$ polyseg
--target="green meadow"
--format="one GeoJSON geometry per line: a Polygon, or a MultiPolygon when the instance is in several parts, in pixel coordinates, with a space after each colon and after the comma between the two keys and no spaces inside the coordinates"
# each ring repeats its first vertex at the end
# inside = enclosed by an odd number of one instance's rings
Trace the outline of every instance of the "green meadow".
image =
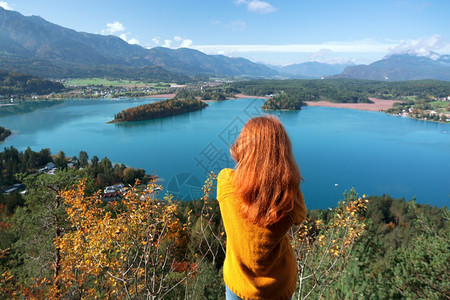
{"type": "Polygon", "coordinates": [[[128,80],[120,79],[114,79],[114,80],[106,78],[79,78],[77,79],[71,79],[66,81],[66,85],[79,86],[111,86],[115,87],[126,86],[140,86],[145,87],[162,88],[166,88],[170,87],[170,83],[149,83],[141,81],[128,80]]]}

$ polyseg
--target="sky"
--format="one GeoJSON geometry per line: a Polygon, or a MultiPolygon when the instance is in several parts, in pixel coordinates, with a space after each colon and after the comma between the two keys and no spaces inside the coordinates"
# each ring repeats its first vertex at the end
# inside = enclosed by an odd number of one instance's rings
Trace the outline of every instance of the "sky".
{"type": "Polygon", "coordinates": [[[310,61],[330,63],[344,63],[369,64],[388,55],[398,53],[414,53],[435,58],[434,52],[440,54],[450,54],[450,0],[253,0],[132,0],[128,1],[110,0],[0,0],[0,7],[17,11],[25,16],[38,15],[50,22],[79,31],[98,34],[112,34],[120,37],[129,43],[148,48],[159,46],[173,48],[186,47],[199,50],[207,54],[221,54],[234,57],[242,57],[258,62],[275,65],[285,65],[310,61]]]}

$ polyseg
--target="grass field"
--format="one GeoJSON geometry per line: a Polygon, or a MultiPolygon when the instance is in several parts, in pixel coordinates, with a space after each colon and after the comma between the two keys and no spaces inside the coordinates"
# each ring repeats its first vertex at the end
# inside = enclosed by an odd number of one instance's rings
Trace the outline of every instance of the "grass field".
{"type": "Polygon", "coordinates": [[[65,85],[78,86],[90,86],[94,85],[101,86],[112,86],[116,87],[123,86],[145,86],[158,88],[161,84],[159,83],[146,83],[141,81],[123,80],[110,80],[106,78],[82,78],[78,79],[72,79],[67,81],[65,85]]]}
{"type": "Polygon", "coordinates": [[[446,101],[445,102],[441,101],[434,101],[429,103],[433,108],[436,111],[442,113],[447,113],[449,112],[445,109],[450,106],[450,102],[446,101]]]}

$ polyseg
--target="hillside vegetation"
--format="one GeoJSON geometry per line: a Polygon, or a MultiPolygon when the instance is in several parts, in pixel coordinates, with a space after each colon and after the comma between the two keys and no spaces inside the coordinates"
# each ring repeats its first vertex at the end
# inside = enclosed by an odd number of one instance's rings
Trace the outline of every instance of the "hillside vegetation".
{"type": "Polygon", "coordinates": [[[34,94],[41,95],[60,92],[65,88],[61,83],[43,79],[28,75],[20,73],[11,72],[3,70],[0,70],[0,95],[3,95],[5,97],[12,95],[25,95],[34,94]]]}
{"type": "MultiPolygon", "coordinates": [[[[225,253],[226,239],[218,205],[212,193],[216,178],[212,175],[205,182],[203,198],[194,201],[180,202],[161,191],[161,187],[151,180],[144,190],[133,187],[123,196],[113,201],[104,201],[93,185],[99,175],[113,172],[106,160],[83,169],[63,169],[54,174],[22,175],[28,192],[24,195],[17,193],[0,196],[0,294],[6,298],[99,298],[210,299],[223,299],[224,286],[221,270],[225,253]]],[[[450,297],[450,243],[449,212],[447,208],[440,208],[417,204],[414,200],[394,199],[388,196],[359,197],[352,189],[344,195],[344,199],[332,209],[309,211],[307,220],[290,232],[299,270],[297,288],[293,299],[348,299],[356,297],[363,299],[445,299],[450,297]]],[[[28,149],[26,153],[7,152],[8,161],[14,156],[23,157],[20,169],[33,160],[28,149]]],[[[78,161],[79,166],[87,164],[87,153],[80,153],[78,161]]],[[[50,159],[45,149],[35,155],[43,161],[50,159]]],[[[58,153],[59,165],[64,155],[58,153]]]]}

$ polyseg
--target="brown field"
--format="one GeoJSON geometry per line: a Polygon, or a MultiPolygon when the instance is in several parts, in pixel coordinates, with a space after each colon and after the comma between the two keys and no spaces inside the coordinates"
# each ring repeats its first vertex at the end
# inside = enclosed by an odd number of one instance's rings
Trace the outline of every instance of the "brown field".
{"type": "Polygon", "coordinates": [[[402,101],[396,100],[387,100],[372,98],[368,98],[375,103],[336,103],[325,101],[316,101],[318,102],[310,101],[306,101],[307,106],[315,106],[332,107],[345,108],[361,110],[374,111],[383,111],[392,107],[394,103],[402,101]]]}
{"type": "MultiPolygon", "coordinates": [[[[383,111],[388,109],[392,107],[394,103],[402,101],[396,100],[387,100],[372,98],[368,98],[375,103],[337,103],[325,101],[305,101],[306,106],[311,106],[332,107],[353,109],[371,111],[383,111]]],[[[145,97],[161,98],[165,98],[169,99],[173,98],[176,94],[160,94],[156,95],[148,96],[145,97]]],[[[241,94],[236,94],[234,99],[241,98],[260,98],[265,99],[268,97],[260,96],[252,96],[241,94]]]]}

